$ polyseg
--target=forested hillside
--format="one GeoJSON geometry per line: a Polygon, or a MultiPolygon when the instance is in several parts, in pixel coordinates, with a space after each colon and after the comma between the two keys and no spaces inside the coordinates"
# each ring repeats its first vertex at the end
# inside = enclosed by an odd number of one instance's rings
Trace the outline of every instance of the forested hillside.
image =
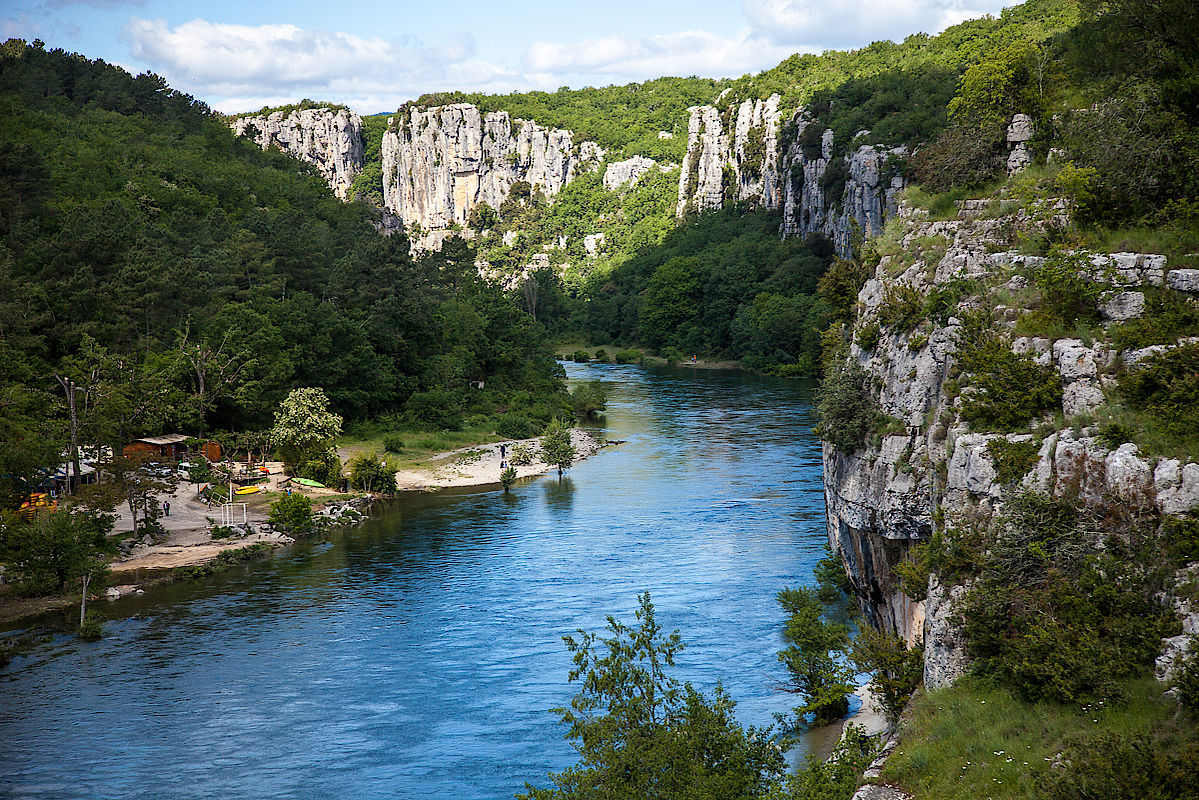
{"type": "Polygon", "coordinates": [[[10,39],[0,52],[0,345],[4,480],[21,484],[38,468],[57,465],[65,435],[64,398],[55,374],[79,384],[86,442],[114,444],[176,428],[192,434],[267,426],[279,401],[292,387],[322,387],[338,411],[350,419],[400,414],[418,422],[425,408],[486,414],[504,410],[518,395],[525,412],[547,418],[561,405],[563,388],[540,326],[494,286],[478,278],[472,253],[449,248],[413,260],[404,235],[379,236],[367,205],[339,203],[308,165],[234,137],[218,115],[149,74],[135,77],[100,61],[10,39]],[[486,390],[469,390],[470,381],[485,381],[486,390]]]}
{"type": "MultiPolygon", "coordinates": [[[[899,43],[879,42],[855,51],[793,56],[771,70],[729,81],[664,80],[623,87],[493,96],[444,93],[423,96],[421,103],[469,102],[575,130],[577,142],[592,137],[613,150],[607,163],[637,152],[678,163],[687,103],[713,103],[727,126],[742,100],[780,95],[784,123],[778,151],[794,148],[813,160],[821,155],[822,134],[832,130],[832,159],[817,181],[827,203],[838,204],[849,173],[843,156],[867,142],[906,147],[906,155],[887,159],[886,170],[951,202],[971,194],[984,195],[1007,177],[1006,125],[1016,113],[1032,119],[1033,191],[1052,193],[1063,182],[1075,181],[1078,220],[1096,241],[1136,234],[1140,247],[1165,247],[1165,241],[1144,241],[1148,228],[1188,226],[1198,176],[1193,72],[1176,41],[1186,41],[1193,10],[1087,0],[1033,0],[999,15],[961,23],[936,36],[916,34],[899,43]],[[634,145],[659,129],[675,133],[655,150],[634,145]]],[[[818,367],[818,331],[831,312],[814,294],[816,280],[834,259],[822,241],[777,243],[782,216],[733,202],[674,231],[679,173],[661,163],[631,184],[606,188],[599,173],[581,175],[549,203],[531,187],[519,185],[501,209],[479,208],[471,221],[480,258],[499,275],[535,274],[538,317],[560,336],[600,344],[641,344],[746,360],[748,366],[791,374],[811,374],[818,367]],[[664,295],[653,287],[675,286],[672,313],[658,313],[664,295]],[[796,271],[787,261],[804,259],[803,280],[772,276],[796,271]],[[784,332],[779,319],[802,320],[802,333],[784,332]]]]}

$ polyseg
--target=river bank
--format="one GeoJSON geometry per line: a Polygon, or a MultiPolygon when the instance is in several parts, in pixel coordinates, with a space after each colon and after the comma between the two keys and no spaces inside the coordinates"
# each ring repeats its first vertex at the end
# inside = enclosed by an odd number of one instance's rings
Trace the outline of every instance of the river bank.
{"type": "MultiPolygon", "coordinates": [[[[149,587],[174,579],[173,570],[206,565],[224,553],[254,547],[279,548],[295,540],[266,526],[271,503],[289,488],[310,498],[317,513],[328,506],[357,498],[369,501],[374,497],[368,494],[346,495],[331,489],[302,487],[289,482],[280,462],[266,462],[267,478],[259,492],[235,497],[235,506],[229,524],[246,527],[251,531],[235,538],[212,538],[212,527],[226,523],[219,506],[210,506],[197,496],[199,486],[185,482],[158,498],[160,503],[170,502],[170,515],[159,519],[166,533],[155,540],[148,536],[123,548],[122,555],[110,562],[109,588],[91,600],[114,599],[142,592],[149,587]]],[[[431,456],[422,467],[406,468],[396,473],[398,492],[433,491],[448,488],[499,486],[501,465],[518,445],[538,454],[538,438],[460,448],[431,456]]],[[[0,624],[80,604],[78,595],[24,598],[16,596],[0,587],[0,624]]],[[[590,431],[575,428],[571,430],[577,463],[593,455],[606,445],[590,431]]],[[[518,479],[528,479],[555,469],[534,457],[529,465],[515,466],[518,479]]],[[[132,525],[127,511],[118,512],[113,536],[127,535],[132,525]]]]}

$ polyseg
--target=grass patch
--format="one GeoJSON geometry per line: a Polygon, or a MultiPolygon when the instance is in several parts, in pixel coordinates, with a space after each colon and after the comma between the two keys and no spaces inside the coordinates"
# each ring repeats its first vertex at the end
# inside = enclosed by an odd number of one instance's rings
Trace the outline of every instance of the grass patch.
{"type": "MultiPolygon", "coordinates": [[[[1125,684],[1129,701],[1118,706],[1050,703],[1027,704],[1005,689],[984,686],[978,679],[966,678],[956,686],[920,696],[913,701],[910,714],[901,724],[901,742],[886,764],[882,779],[899,784],[923,800],[975,800],[979,798],[1022,798],[1044,800],[1065,768],[1051,766],[1067,752],[1077,751],[1110,735],[1133,736],[1167,724],[1178,706],[1161,694],[1162,687],[1150,678],[1125,684]]],[[[1114,793],[1109,797],[1131,796],[1114,793]]]]}
{"type": "Polygon", "coordinates": [[[387,464],[398,469],[421,467],[431,456],[466,447],[473,447],[500,441],[501,437],[490,431],[476,428],[468,428],[460,431],[442,431],[434,433],[412,429],[391,432],[369,436],[345,436],[338,441],[338,448],[343,456],[350,458],[363,454],[387,452],[387,464]],[[402,452],[389,451],[385,446],[384,439],[399,440],[403,442],[402,452]]]}

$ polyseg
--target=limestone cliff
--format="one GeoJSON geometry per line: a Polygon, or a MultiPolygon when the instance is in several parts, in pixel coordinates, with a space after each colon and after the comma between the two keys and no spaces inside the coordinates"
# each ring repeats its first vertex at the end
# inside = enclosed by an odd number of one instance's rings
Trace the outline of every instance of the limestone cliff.
{"type": "Polygon", "coordinates": [[[472,209],[484,202],[497,209],[504,202],[514,184],[522,181],[551,199],[581,170],[593,168],[602,159],[603,151],[593,142],[574,143],[571,131],[545,128],[529,121],[513,119],[504,111],[482,113],[475,105],[457,104],[423,110],[410,106],[391,119],[382,141],[383,194],[386,207],[408,225],[415,225],[425,230],[439,230],[466,223],[472,209]]]}
{"type": "Polygon", "coordinates": [[[302,160],[315,165],[337,196],[344,200],[349,199],[350,183],[363,167],[364,149],[361,117],[343,108],[312,108],[275,112],[265,116],[247,116],[234,119],[230,126],[236,135],[249,137],[264,149],[274,146],[302,160]]]}
{"type": "MultiPolygon", "coordinates": [[[[953,618],[954,605],[966,588],[930,581],[925,599],[916,602],[901,591],[893,570],[914,544],[927,539],[938,525],[968,518],[986,518],[1002,505],[1004,494],[988,444],[994,440],[1035,443],[1035,455],[1018,485],[1052,494],[1077,492],[1084,503],[1103,503],[1126,497],[1153,504],[1164,514],[1178,515],[1199,506],[1199,464],[1143,455],[1132,442],[1110,447],[1101,440],[1088,415],[1110,400],[1118,369],[1137,369],[1147,355],[1175,345],[1122,350],[1100,333],[1092,340],[1018,337],[1012,330],[1035,296],[1026,276],[1045,260],[1014,249],[1021,234],[1042,223],[1020,211],[1001,213],[1001,201],[965,201],[954,219],[934,221],[924,211],[902,208],[874,248],[883,255],[858,296],[858,311],[846,358],[862,367],[882,412],[893,421],[878,440],[851,454],[824,445],[824,472],[829,542],[842,559],[865,611],[874,624],[926,646],[925,682],[930,689],[953,682],[968,665],[953,618]],[[1035,420],[1026,432],[1003,434],[974,432],[961,416],[961,397],[971,391],[970,377],[952,374],[964,315],[976,309],[993,309],[994,327],[1012,349],[1057,372],[1063,388],[1061,416],[1035,420]],[[925,314],[908,328],[894,321],[893,308],[906,297],[928,306],[929,295],[940,292],[955,299],[935,320],[925,314]]],[[[1076,253],[1079,274],[1104,290],[1100,303],[1106,327],[1144,314],[1147,287],[1167,287],[1193,295],[1199,286],[1188,269],[1171,269],[1163,256],[1132,253],[1076,253]]]]}
{"type": "Polygon", "coordinates": [[[855,228],[868,235],[880,233],[886,217],[894,213],[897,197],[904,184],[902,177],[888,168],[890,155],[903,155],[903,149],[863,145],[844,156],[833,156],[833,132],[825,130],[815,147],[801,145],[804,131],[814,123],[803,109],[796,111],[783,129],[778,94],[764,100],[747,100],[722,112],[715,106],[691,107],[688,131],[688,146],[680,176],[677,214],[721,208],[728,201],[782,211],[782,235],[800,235],[818,231],[830,237],[843,254],[849,251],[855,228]]]}

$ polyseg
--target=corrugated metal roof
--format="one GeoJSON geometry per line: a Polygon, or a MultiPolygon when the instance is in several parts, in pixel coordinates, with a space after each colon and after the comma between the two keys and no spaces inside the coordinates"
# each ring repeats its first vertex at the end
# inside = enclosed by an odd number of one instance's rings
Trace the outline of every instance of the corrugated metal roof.
{"type": "Polygon", "coordinates": [[[164,436],[152,437],[147,437],[139,438],[137,441],[155,445],[167,445],[181,442],[190,437],[182,434],[169,434],[164,436]]]}

